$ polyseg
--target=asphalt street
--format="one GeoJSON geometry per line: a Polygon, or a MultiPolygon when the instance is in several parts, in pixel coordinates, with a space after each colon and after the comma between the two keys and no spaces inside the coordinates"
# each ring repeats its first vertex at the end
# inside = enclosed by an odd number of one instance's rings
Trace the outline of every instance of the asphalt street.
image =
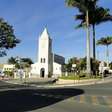
{"type": "Polygon", "coordinates": [[[99,84],[95,85],[71,87],[53,88],[41,88],[26,86],[11,84],[5,83],[7,82],[0,81],[0,112],[112,112],[112,83],[99,84]]]}

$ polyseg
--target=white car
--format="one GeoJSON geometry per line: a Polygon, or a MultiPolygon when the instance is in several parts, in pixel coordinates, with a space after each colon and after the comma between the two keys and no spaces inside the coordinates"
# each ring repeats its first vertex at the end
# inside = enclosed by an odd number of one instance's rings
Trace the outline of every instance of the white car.
{"type": "Polygon", "coordinates": [[[4,74],[1,70],[0,72],[0,76],[3,77],[4,75],[4,74]]]}

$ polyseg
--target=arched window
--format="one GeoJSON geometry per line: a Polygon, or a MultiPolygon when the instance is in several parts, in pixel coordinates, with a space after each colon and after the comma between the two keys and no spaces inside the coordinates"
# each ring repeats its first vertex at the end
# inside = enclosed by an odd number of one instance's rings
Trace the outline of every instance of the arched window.
{"type": "Polygon", "coordinates": [[[41,63],[45,63],[45,58],[41,58],[41,63]]]}
{"type": "Polygon", "coordinates": [[[40,61],[42,64],[42,57],[40,61]]]}
{"type": "Polygon", "coordinates": [[[43,63],[45,63],[45,57],[43,60],[43,63]]]}

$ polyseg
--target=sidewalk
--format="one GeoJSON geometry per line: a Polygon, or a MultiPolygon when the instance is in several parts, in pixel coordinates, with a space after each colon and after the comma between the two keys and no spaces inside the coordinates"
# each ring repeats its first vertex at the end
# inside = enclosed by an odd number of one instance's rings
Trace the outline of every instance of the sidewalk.
{"type": "Polygon", "coordinates": [[[6,80],[5,82],[13,84],[17,84],[22,85],[30,86],[44,88],[42,87],[46,88],[50,88],[65,87],[80,86],[89,85],[96,84],[107,83],[112,82],[112,78],[99,79],[95,79],[83,80],[72,80],[70,83],[70,80],[62,80],[62,79],[58,81],[55,83],[51,82],[54,80],[52,79],[47,79],[49,78],[45,79],[23,79],[22,81],[18,79],[19,80],[6,80]]]}

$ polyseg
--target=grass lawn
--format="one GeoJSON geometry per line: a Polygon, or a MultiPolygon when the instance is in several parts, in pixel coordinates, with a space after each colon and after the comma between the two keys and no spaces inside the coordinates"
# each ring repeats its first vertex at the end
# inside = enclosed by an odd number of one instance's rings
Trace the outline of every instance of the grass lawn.
{"type": "Polygon", "coordinates": [[[70,74],[67,76],[61,75],[63,76],[58,78],[60,79],[71,80],[79,80],[92,79],[101,79],[101,76],[91,77],[84,76],[83,74],[78,75],[70,74]]]}

